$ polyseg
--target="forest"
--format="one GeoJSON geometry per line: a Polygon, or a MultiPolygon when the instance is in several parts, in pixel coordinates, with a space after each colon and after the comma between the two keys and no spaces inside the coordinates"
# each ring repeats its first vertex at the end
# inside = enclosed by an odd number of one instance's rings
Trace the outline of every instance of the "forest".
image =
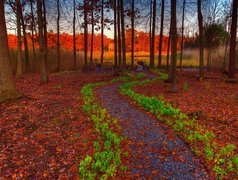
{"type": "Polygon", "coordinates": [[[72,0],[1,0],[0,5],[0,179],[204,179],[237,179],[238,175],[238,72],[237,20],[238,0],[72,0]]]}

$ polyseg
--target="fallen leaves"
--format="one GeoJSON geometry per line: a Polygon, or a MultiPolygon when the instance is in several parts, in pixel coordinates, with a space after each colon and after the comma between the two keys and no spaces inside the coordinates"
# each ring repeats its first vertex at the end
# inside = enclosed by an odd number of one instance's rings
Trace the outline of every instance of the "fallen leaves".
{"type": "Polygon", "coordinates": [[[57,178],[63,178],[78,179],[78,168],[80,159],[86,154],[93,154],[92,143],[95,137],[92,133],[93,125],[81,111],[81,105],[82,101],[79,95],[80,90],[85,83],[110,80],[112,78],[108,75],[90,74],[85,74],[78,72],[73,73],[67,73],[50,76],[51,82],[43,85],[38,84],[40,76],[33,74],[28,74],[22,79],[16,82],[18,88],[24,96],[22,99],[6,103],[0,104],[0,177],[5,178],[17,179],[22,178],[57,178]]]}
{"type": "Polygon", "coordinates": [[[219,142],[224,144],[228,142],[234,143],[238,148],[238,137],[237,139],[238,131],[238,103],[235,97],[236,97],[238,86],[238,84],[233,84],[225,83],[222,79],[226,76],[220,72],[210,72],[206,74],[206,78],[202,81],[196,81],[196,72],[191,72],[179,72],[178,83],[178,87],[179,91],[177,95],[169,93],[170,85],[162,82],[163,81],[148,84],[141,86],[132,88],[137,92],[144,94],[147,96],[159,96],[163,98],[168,102],[174,102],[182,112],[187,113],[195,112],[199,111],[203,112],[203,117],[198,121],[205,125],[216,134],[217,134],[219,138],[219,142]],[[188,82],[189,86],[188,90],[184,90],[184,82],[188,82]],[[234,138],[234,134],[236,135],[234,138]]]}

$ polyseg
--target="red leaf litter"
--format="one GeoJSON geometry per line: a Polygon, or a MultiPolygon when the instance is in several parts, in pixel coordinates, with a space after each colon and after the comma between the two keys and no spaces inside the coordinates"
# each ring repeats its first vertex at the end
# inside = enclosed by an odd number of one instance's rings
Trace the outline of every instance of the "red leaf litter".
{"type": "Polygon", "coordinates": [[[86,83],[101,81],[106,81],[112,78],[108,75],[90,74],[86,74],[79,72],[74,73],[64,73],[50,76],[50,82],[46,84],[40,85],[40,77],[35,74],[30,74],[26,75],[20,80],[16,82],[18,90],[25,96],[18,100],[0,104],[0,177],[4,179],[35,178],[63,178],[78,179],[78,169],[80,160],[84,158],[86,154],[93,154],[92,142],[96,138],[93,134],[93,123],[81,112],[82,98],[79,93],[81,89],[86,83]]]}
{"type": "Polygon", "coordinates": [[[198,72],[179,72],[178,77],[178,93],[170,93],[171,85],[161,81],[134,88],[136,92],[144,94],[148,96],[157,96],[164,99],[180,109],[185,113],[189,114],[195,112],[199,111],[203,113],[202,119],[197,119],[200,123],[206,125],[208,129],[212,130],[217,136],[217,141],[225,144],[230,143],[235,144],[238,148],[238,83],[234,84],[225,82],[226,75],[220,72],[210,72],[206,73],[205,79],[201,81],[196,80],[198,72]]]}

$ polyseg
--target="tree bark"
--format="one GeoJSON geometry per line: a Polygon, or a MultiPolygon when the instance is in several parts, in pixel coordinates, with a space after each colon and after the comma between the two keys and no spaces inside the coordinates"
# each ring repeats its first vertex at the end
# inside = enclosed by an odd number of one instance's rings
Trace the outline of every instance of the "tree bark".
{"type": "Polygon", "coordinates": [[[118,54],[119,67],[121,67],[122,63],[122,54],[121,39],[121,29],[120,25],[121,27],[121,21],[120,23],[121,18],[121,14],[120,7],[121,9],[120,4],[120,0],[117,0],[118,4],[118,11],[117,15],[118,13],[118,19],[117,17],[118,21],[118,52],[119,56],[118,54]]]}
{"type": "Polygon", "coordinates": [[[170,53],[171,39],[171,25],[170,23],[170,28],[168,40],[167,53],[166,69],[169,70],[170,62],[170,53]]]}
{"type": "Polygon", "coordinates": [[[181,46],[180,61],[180,71],[182,68],[183,55],[184,43],[184,24],[185,12],[186,0],[183,0],[183,5],[182,20],[182,35],[181,46]]]}
{"type": "Polygon", "coordinates": [[[125,26],[124,19],[125,21],[124,16],[124,1],[122,0],[120,0],[121,8],[120,6],[121,10],[121,23],[122,39],[122,48],[123,64],[124,69],[126,66],[126,46],[125,31],[125,26]]]}
{"type": "Polygon", "coordinates": [[[164,19],[164,5],[165,7],[164,2],[165,4],[164,0],[162,0],[161,9],[161,19],[160,34],[159,49],[158,65],[159,68],[161,68],[162,62],[162,53],[163,39],[163,33],[164,19]]]}
{"type": "Polygon", "coordinates": [[[7,101],[5,100],[17,98],[21,95],[17,92],[17,91],[14,84],[11,72],[10,65],[9,50],[7,33],[5,17],[4,2],[5,1],[0,1],[0,46],[0,102],[7,101]]]}
{"type": "Polygon", "coordinates": [[[104,56],[104,0],[102,0],[101,3],[101,66],[103,64],[104,56]]]}
{"type": "Polygon", "coordinates": [[[236,71],[236,42],[237,26],[237,14],[238,2],[237,0],[233,0],[232,13],[232,20],[230,36],[231,36],[230,41],[230,46],[229,61],[228,78],[233,79],[237,78],[236,77],[235,75],[236,71]]]}
{"type": "Polygon", "coordinates": [[[177,33],[176,16],[176,0],[171,0],[171,75],[172,87],[171,91],[173,92],[177,92],[177,82],[176,78],[177,64],[177,33]]]}
{"type": "Polygon", "coordinates": [[[91,7],[92,5],[91,10],[91,20],[92,28],[91,41],[91,45],[90,60],[90,65],[94,64],[93,63],[93,49],[94,45],[93,47],[94,39],[94,1],[92,1],[91,7]]]}
{"type": "MultiPolygon", "coordinates": [[[[46,11],[46,7],[45,0],[42,0],[44,13],[43,23],[44,39],[43,37],[44,47],[44,64],[46,65],[43,65],[44,69],[43,67],[43,72],[44,70],[46,75],[47,73],[47,69],[48,57],[48,39],[47,26],[46,11]]],[[[48,82],[48,75],[47,75],[47,79],[45,76],[44,80],[45,79],[43,82],[48,82]]]]}
{"type": "Polygon", "coordinates": [[[74,11],[73,22],[73,51],[74,49],[73,54],[73,62],[74,66],[73,69],[76,70],[77,68],[77,56],[76,41],[76,0],[74,0],[74,9],[73,13],[74,11]]]}
{"type": "Polygon", "coordinates": [[[33,50],[34,60],[36,58],[35,43],[35,32],[34,34],[35,24],[34,14],[33,5],[33,0],[30,0],[31,14],[31,19],[32,17],[31,22],[31,27],[32,41],[32,46],[33,50]]]}
{"type": "Polygon", "coordinates": [[[134,67],[134,43],[135,41],[134,42],[135,36],[134,38],[135,34],[134,35],[135,31],[134,26],[135,15],[135,11],[134,7],[135,5],[134,0],[132,0],[131,9],[131,25],[132,29],[131,27],[132,31],[131,46],[131,69],[135,68],[134,67]]]}
{"type": "Polygon", "coordinates": [[[88,63],[87,64],[88,53],[87,55],[88,51],[88,22],[87,7],[87,2],[88,1],[84,0],[84,57],[85,69],[87,69],[88,63]]]}
{"type": "Polygon", "coordinates": [[[150,49],[150,64],[152,60],[152,23],[153,9],[153,0],[151,0],[150,3],[150,11],[149,26],[149,35],[150,49]]]}
{"type": "Polygon", "coordinates": [[[150,67],[152,68],[154,67],[154,63],[155,55],[154,56],[155,50],[154,46],[155,44],[155,32],[156,16],[156,0],[154,0],[153,3],[153,15],[152,30],[151,45],[151,54],[152,52],[150,62],[150,67]]]}
{"type": "Polygon", "coordinates": [[[200,69],[200,78],[203,78],[204,76],[204,37],[203,22],[203,17],[201,9],[201,0],[197,0],[198,17],[199,31],[199,47],[200,55],[199,53],[200,69]]]}
{"type": "Polygon", "coordinates": [[[17,38],[18,36],[17,43],[17,63],[16,78],[21,78],[23,74],[23,70],[22,53],[22,43],[21,26],[21,15],[20,0],[16,0],[16,8],[17,8],[16,12],[17,28],[17,38]]]}
{"type": "Polygon", "coordinates": [[[60,72],[61,54],[60,56],[60,0],[57,0],[57,61],[56,72],[60,72]]]}
{"type": "Polygon", "coordinates": [[[42,5],[42,0],[37,0],[37,8],[38,22],[39,40],[39,56],[41,67],[40,66],[41,78],[41,83],[45,83],[48,82],[48,77],[46,67],[46,55],[45,57],[46,51],[46,45],[44,44],[48,44],[47,43],[43,41],[46,41],[45,37],[43,37],[48,35],[44,35],[44,26],[43,21],[44,23],[42,9],[43,3],[42,5]]]}
{"type": "Polygon", "coordinates": [[[118,48],[117,43],[117,5],[116,0],[113,1],[114,11],[114,59],[115,73],[117,73],[118,64],[117,57],[117,46],[118,48]]]}
{"type": "Polygon", "coordinates": [[[21,2],[19,2],[19,7],[20,11],[19,9],[20,15],[22,28],[23,32],[24,45],[25,51],[24,49],[25,55],[25,65],[24,69],[25,67],[25,72],[29,72],[30,67],[29,56],[28,44],[27,39],[26,27],[25,25],[23,13],[22,9],[21,2]]]}

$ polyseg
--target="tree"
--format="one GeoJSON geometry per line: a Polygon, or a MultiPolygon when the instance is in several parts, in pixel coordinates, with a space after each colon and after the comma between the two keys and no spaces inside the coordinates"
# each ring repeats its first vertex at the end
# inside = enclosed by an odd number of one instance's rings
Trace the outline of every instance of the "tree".
{"type": "Polygon", "coordinates": [[[16,89],[13,80],[10,67],[9,52],[8,42],[7,33],[6,23],[5,18],[4,1],[0,1],[0,46],[0,91],[0,102],[6,101],[6,100],[10,99],[14,99],[20,97],[20,95],[16,89]]]}
{"type": "Polygon", "coordinates": [[[186,0],[183,0],[183,4],[182,17],[182,32],[181,37],[182,35],[181,46],[180,61],[180,69],[182,69],[182,65],[183,53],[184,39],[184,22],[185,14],[186,0]]]}
{"type": "MultiPolygon", "coordinates": [[[[170,53],[171,39],[171,30],[172,29],[170,28],[168,40],[167,53],[166,67],[167,70],[169,70],[170,57],[170,53]]],[[[171,27],[171,23],[170,22],[170,27],[171,27]]]]}
{"type": "Polygon", "coordinates": [[[231,79],[235,79],[236,67],[236,42],[237,26],[237,14],[238,2],[237,0],[233,0],[232,13],[232,20],[230,36],[231,36],[230,41],[230,46],[229,61],[228,78],[231,79]]]}
{"type": "Polygon", "coordinates": [[[203,78],[204,76],[204,37],[203,22],[203,17],[201,9],[201,0],[197,0],[197,5],[198,17],[199,33],[199,49],[200,53],[199,53],[200,69],[200,78],[203,78]]]}
{"type": "Polygon", "coordinates": [[[131,45],[131,66],[132,70],[134,66],[134,50],[135,34],[134,22],[135,18],[135,5],[134,0],[132,0],[131,7],[131,24],[132,30],[131,45]]]}
{"type": "Polygon", "coordinates": [[[43,15],[42,11],[43,3],[45,3],[41,0],[37,0],[37,7],[38,23],[39,45],[39,57],[41,66],[40,70],[41,74],[41,83],[45,83],[48,82],[48,77],[46,67],[46,51],[48,51],[44,48],[46,48],[46,42],[45,36],[48,36],[43,34],[45,34],[44,32],[45,30],[43,22],[46,22],[43,19],[43,15]]]}
{"type": "Polygon", "coordinates": [[[88,1],[84,0],[84,56],[85,68],[86,70],[88,65],[87,61],[88,55],[87,56],[88,50],[88,7],[87,2],[88,1]]]}
{"type": "MultiPolygon", "coordinates": [[[[32,46],[33,50],[34,58],[36,58],[35,43],[34,31],[35,29],[35,19],[33,7],[34,0],[29,0],[30,4],[31,13],[30,17],[31,15],[31,28],[32,42],[32,46]]],[[[36,30],[35,33],[37,34],[36,30]]]]}
{"type": "Polygon", "coordinates": [[[210,70],[212,61],[212,50],[219,47],[220,45],[225,44],[225,42],[229,39],[229,35],[226,31],[222,25],[218,24],[212,24],[205,27],[204,33],[205,37],[206,47],[208,51],[207,68],[208,72],[210,70]]]}
{"type": "Polygon", "coordinates": [[[163,34],[164,18],[164,6],[165,2],[164,1],[166,0],[162,0],[161,9],[161,20],[160,33],[159,48],[159,53],[158,62],[158,66],[160,69],[162,62],[162,54],[163,38],[163,34]]]}
{"type": "Polygon", "coordinates": [[[119,63],[119,67],[121,67],[122,63],[122,56],[121,51],[122,53],[121,38],[121,24],[120,22],[121,18],[121,14],[120,7],[121,9],[120,4],[121,6],[120,1],[121,0],[117,0],[118,5],[117,3],[118,9],[117,13],[118,17],[117,15],[118,19],[117,17],[118,23],[117,22],[118,26],[118,55],[119,53],[118,59],[119,63]]]}
{"type": "Polygon", "coordinates": [[[20,0],[16,0],[15,5],[16,9],[16,13],[17,29],[17,35],[18,39],[17,46],[17,63],[16,78],[20,78],[23,74],[23,70],[22,55],[22,37],[21,30],[22,32],[21,25],[21,7],[20,0]]]}
{"type": "Polygon", "coordinates": [[[104,0],[101,0],[101,64],[103,64],[104,54],[104,0]]]}
{"type": "Polygon", "coordinates": [[[171,73],[170,71],[171,75],[172,87],[171,92],[177,92],[177,82],[176,78],[177,64],[177,33],[176,16],[176,0],[171,0],[171,73]]]}
{"type": "Polygon", "coordinates": [[[48,82],[47,68],[48,54],[48,38],[47,25],[46,10],[46,5],[45,0],[42,0],[43,10],[43,36],[44,52],[44,62],[42,66],[44,70],[42,71],[46,71],[42,74],[46,74],[43,76],[47,75],[47,79],[46,77],[43,79],[46,79],[42,82],[48,82]]]}
{"type": "Polygon", "coordinates": [[[118,48],[117,43],[117,5],[116,0],[113,0],[113,4],[114,16],[114,59],[115,73],[117,73],[118,64],[117,59],[117,46],[118,48]]]}
{"type": "Polygon", "coordinates": [[[59,72],[60,70],[61,57],[60,54],[60,0],[57,0],[57,61],[56,72],[59,72]]]}
{"type": "Polygon", "coordinates": [[[154,54],[155,52],[153,51],[155,51],[154,47],[155,41],[155,32],[156,16],[156,0],[154,0],[153,3],[153,14],[152,29],[151,44],[151,54],[150,58],[151,56],[150,63],[150,67],[153,68],[154,66],[154,56],[155,58],[154,54]]]}
{"type": "Polygon", "coordinates": [[[27,37],[26,28],[24,20],[23,12],[21,2],[19,2],[19,7],[20,11],[19,9],[20,15],[22,28],[23,34],[24,43],[25,53],[25,65],[24,67],[26,72],[28,72],[30,67],[29,56],[28,46],[27,37]]]}
{"type": "Polygon", "coordinates": [[[121,13],[121,27],[122,43],[122,51],[123,63],[123,67],[126,67],[126,43],[125,30],[125,26],[124,19],[125,21],[124,10],[124,1],[122,0],[120,0],[120,3],[121,7],[120,5],[121,13]]]}
{"type": "Polygon", "coordinates": [[[74,13],[73,18],[73,56],[74,70],[78,69],[77,68],[77,63],[76,65],[77,61],[77,56],[76,41],[76,0],[73,0],[73,15],[74,13]]]}

